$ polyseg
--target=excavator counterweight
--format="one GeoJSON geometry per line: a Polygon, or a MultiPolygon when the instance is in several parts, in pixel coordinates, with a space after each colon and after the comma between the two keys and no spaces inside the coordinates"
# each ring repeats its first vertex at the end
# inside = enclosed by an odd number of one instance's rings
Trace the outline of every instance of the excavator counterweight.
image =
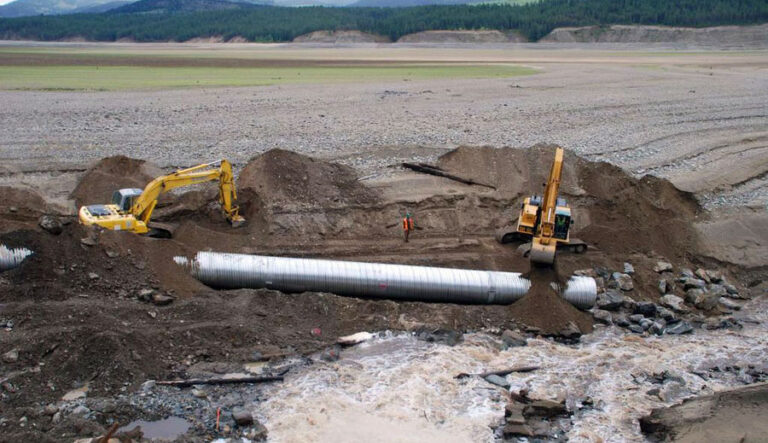
{"type": "Polygon", "coordinates": [[[151,216],[160,195],[173,189],[218,180],[219,184],[219,200],[225,217],[233,227],[238,227],[246,221],[239,213],[239,208],[236,204],[237,197],[231,164],[226,160],[199,165],[191,168],[179,170],[171,174],[155,178],[143,190],[136,188],[121,189],[114,192],[111,204],[82,206],[79,211],[80,222],[85,225],[94,225],[113,230],[123,230],[141,234],[149,234],[154,236],[169,237],[169,230],[164,226],[151,222],[151,216]]]}

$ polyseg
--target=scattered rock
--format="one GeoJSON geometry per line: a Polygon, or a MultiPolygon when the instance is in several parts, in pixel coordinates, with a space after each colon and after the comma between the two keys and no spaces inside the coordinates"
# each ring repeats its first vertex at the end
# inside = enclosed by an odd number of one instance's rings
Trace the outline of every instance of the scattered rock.
{"type": "Polygon", "coordinates": [[[622,314],[621,314],[614,316],[614,323],[618,326],[623,327],[627,327],[631,324],[626,315],[622,314]]]}
{"type": "Polygon", "coordinates": [[[618,285],[618,288],[624,291],[630,291],[634,289],[633,281],[631,276],[629,274],[616,272],[612,274],[612,279],[615,280],[618,285]]]}
{"type": "Polygon", "coordinates": [[[690,311],[684,304],[684,299],[673,294],[668,294],[660,297],[660,304],[671,309],[676,312],[684,313],[690,311]]]}
{"type": "Polygon", "coordinates": [[[454,330],[442,329],[427,330],[423,329],[417,332],[417,338],[426,342],[444,344],[450,346],[454,346],[463,340],[463,333],[454,330]]]}
{"type": "Polygon", "coordinates": [[[242,408],[237,408],[232,411],[232,416],[237,425],[242,427],[246,427],[252,425],[254,420],[251,412],[246,410],[242,408]]]}
{"type": "Polygon", "coordinates": [[[718,299],[718,304],[728,310],[734,311],[735,310],[741,310],[742,306],[736,302],[733,301],[728,298],[723,297],[718,299]]]}
{"type": "Polygon", "coordinates": [[[144,392],[148,392],[152,390],[153,390],[157,383],[153,380],[148,380],[141,384],[141,390],[144,392]]]}
{"type": "Polygon", "coordinates": [[[57,217],[50,215],[42,215],[39,220],[38,223],[41,228],[47,232],[54,235],[60,235],[63,231],[63,225],[57,217]]]}
{"type": "Polygon", "coordinates": [[[656,265],[654,266],[653,270],[658,273],[666,272],[670,272],[674,269],[671,263],[662,261],[658,261],[656,265]]]}
{"type": "Polygon", "coordinates": [[[508,390],[511,385],[505,378],[495,374],[492,374],[485,377],[484,378],[487,382],[503,388],[508,390]]]}
{"type": "Polygon", "coordinates": [[[730,284],[724,283],[723,285],[726,290],[728,296],[736,296],[736,297],[733,298],[741,298],[739,297],[739,292],[736,287],[730,284]]]}
{"type": "Polygon", "coordinates": [[[558,335],[566,339],[570,340],[574,340],[579,339],[582,333],[574,321],[570,321],[560,330],[558,335]]]}
{"type": "Polygon", "coordinates": [[[665,334],[670,334],[677,335],[689,333],[693,332],[693,327],[687,321],[681,321],[671,326],[668,326],[665,330],[665,334]]]}
{"type": "Polygon", "coordinates": [[[641,314],[634,314],[629,316],[629,320],[633,323],[640,323],[645,317],[641,314]]]}
{"type": "Polygon", "coordinates": [[[204,390],[200,389],[193,389],[192,388],[191,393],[194,397],[201,399],[203,399],[207,398],[207,394],[204,390]]]}
{"type": "Polygon", "coordinates": [[[727,292],[726,288],[722,285],[716,284],[712,284],[708,287],[707,292],[713,295],[720,297],[726,296],[727,292]]]}
{"type": "Polygon", "coordinates": [[[88,236],[88,237],[81,238],[80,243],[83,245],[90,247],[94,246],[98,244],[98,240],[92,236],[88,236]]]}
{"type": "Polygon", "coordinates": [[[681,271],[681,276],[687,278],[694,278],[695,276],[694,272],[691,270],[687,268],[682,268],[681,271]]]}
{"type": "Polygon", "coordinates": [[[640,326],[637,324],[630,324],[628,328],[631,332],[639,334],[642,334],[644,331],[644,329],[640,326]]]}
{"type": "Polygon", "coordinates": [[[61,420],[61,412],[57,412],[53,415],[52,419],[52,423],[55,424],[59,423],[61,420]]]}
{"type": "Polygon", "coordinates": [[[660,295],[665,295],[667,292],[667,281],[664,279],[660,279],[658,282],[658,288],[660,295]]]}
{"type": "Polygon", "coordinates": [[[533,437],[534,434],[530,427],[524,424],[515,424],[507,423],[502,432],[505,439],[506,437],[507,439],[519,436],[529,437],[533,437]]]}
{"type": "Polygon", "coordinates": [[[657,306],[652,302],[648,302],[644,301],[642,302],[638,302],[633,311],[633,314],[640,314],[646,317],[652,317],[656,315],[657,311],[657,306]]]}
{"type": "Polygon", "coordinates": [[[566,408],[563,403],[550,400],[537,400],[528,404],[524,407],[523,414],[526,417],[536,416],[541,417],[551,417],[566,413],[566,408]]]}
{"type": "Polygon", "coordinates": [[[698,308],[704,310],[710,310],[716,307],[720,298],[722,298],[719,295],[711,293],[698,289],[692,289],[686,292],[686,301],[693,304],[698,308]]]}
{"type": "Polygon", "coordinates": [[[595,309],[593,312],[593,318],[599,322],[610,326],[613,322],[612,316],[610,312],[600,309],[595,309]]]}
{"type": "Polygon", "coordinates": [[[623,269],[625,274],[634,274],[635,271],[633,265],[627,262],[626,261],[623,265],[623,269]]]}
{"type": "Polygon", "coordinates": [[[677,320],[677,316],[671,310],[664,307],[657,307],[658,311],[657,312],[657,317],[661,318],[667,322],[673,322],[677,320]]]}
{"type": "Polygon", "coordinates": [[[603,310],[610,311],[614,311],[620,309],[624,303],[624,297],[618,290],[610,289],[598,294],[596,304],[598,308],[603,310]]]}
{"type": "Polygon", "coordinates": [[[657,321],[652,323],[652,324],[649,328],[649,332],[650,332],[656,335],[661,335],[665,332],[664,331],[665,324],[660,321],[657,321]]]}
{"type": "Polygon", "coordinates": [[[695,289],[702,289],[706,288],[706,282],[703,280],[689,277],[685,277],[681,280],[684,286],[684,290],[695,289]]]}
{"type": "Polygon", "coordinates": [[[699,268],[694,271],[695,275],[707,283],[711,283],[707,271],[701,268],[699,268]]]}
{"type": "Polygon", "coordinates": [[[514,347],[527,346],[527,339],[521,334],[515,331],[510,330],[506,330],[501,334],[501,339],[504,344],[507,348],[514,347]]]}
{"type": "Polygon", "coordinates": [[[510,424],[522,425],[525,424],[526,420],[523,414],[524,405],[515,401],[511,401],[506,404],[505,409],[505,418],[507,423],[510,424]]]}
{"type": "Polygon", "coordinates": [[[56,414],[59,410],[58,406],[54,404],[48,404],[43,410],[43,414],[47,416],[52,416],[56,414]]]}
{"type": "Polygon", "coordinates": [[[710,281],[714,283],[719,283],[723,281],[723,276],[721,272],[712,270],[708,270],[707,269],[706,274],[710,281]]]}
{"type": "Polygon", "coordinates": [[[160,294],[155,292],[152,296],[152,303],[158,306],[163,306],[168,305],[174,301],[174,298],[167,295],[160,294]]]}
{"type": "Polygon", "coordinates": [[[2,361],[6,363],[14,363],[18,361],[19,357],[19,353],[17,349],[12,349],[2,355],[2,361]]]}
{"type": "Polygon", "coordinates": [[[74,415],[82,416],[86,415],[91,412],[90,411],[87,407],[83,405],[79,405],[72,410],[71,414],[74,415]]]}
{"type": "Polygon", "coordinates": [[[152,296],[153,296],[155,292],[154,290],[149,288],[144,288],[146,289],[142,289],[138,292],[137,297],[139,300],[148,302],[152,300],[152,296]]]}
{"type": "Polygon", "coordinates": [[[639,325],[644,331],[649,329],[654,323],[654,321],[650,319],[646,318],[644,318],[639,324],[639,325]]]}

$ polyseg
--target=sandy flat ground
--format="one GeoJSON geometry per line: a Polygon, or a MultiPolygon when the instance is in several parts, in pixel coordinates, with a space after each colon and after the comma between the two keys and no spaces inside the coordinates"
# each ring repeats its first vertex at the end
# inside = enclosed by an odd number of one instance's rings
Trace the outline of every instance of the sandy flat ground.
{"type": "Polygon", "coordinates": [[[363,174],[381,174],[381,168],[405,159],[429,160],[457,145],[529,146],[539,142],[556,142],[589,158],[611,162],[639,175],[649,173],[666,177],[685,190],[693,191],[709,206],[764,206],[768,198],[768,51],[676,51],[662,46],[549,44],[543,45],[422,46],[367,44],[335,47],[331,46],[234,44],[180,44],[6,43],[15,48],[61,53],[104,53],[251,59],[393,61],[523,64],[538,69],[540,74],[504,79],[445,79],[433,80],[281,85],[243,88],[203,88],[156,91],[87,92],[0,91],[0,153],[5,169],[72,169],[106,155],[123,154],[152,160],[166,167],[186,165],[224,156],[241,165],[255,154],[278,147],[345,162],[361,169],[363,174]]]}

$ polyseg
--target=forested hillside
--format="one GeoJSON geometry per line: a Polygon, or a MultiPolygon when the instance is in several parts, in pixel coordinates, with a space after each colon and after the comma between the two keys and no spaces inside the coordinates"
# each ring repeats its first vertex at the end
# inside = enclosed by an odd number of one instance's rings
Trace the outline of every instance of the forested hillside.
{"type": "Polygon", "coordinates": [[[0,19],[0,38],[13,39],[55,40],[78,37],[96,41],[112,41],[123,38],[139,41],[183,41],[196,37],[222,36],[227,39],[238,35],[250,41],[289,41],[299,35],[318,30],[354,29],[384,35],[394,40],[406,34],[428,30],[482,29],[517,30],[534,42],[556,27],[610,24],[638,24],[699,27],[736,24],[750,24],[768,22],[768,2],[763,0],[544,0],[540,2],[521,5],[464,5],[424,6],[408,8],[331,8],[319,7],[297,8],[268,7],[240,10],[143,14],[127,13],[79,14],[63,16],[46,16],[0,19]]]}

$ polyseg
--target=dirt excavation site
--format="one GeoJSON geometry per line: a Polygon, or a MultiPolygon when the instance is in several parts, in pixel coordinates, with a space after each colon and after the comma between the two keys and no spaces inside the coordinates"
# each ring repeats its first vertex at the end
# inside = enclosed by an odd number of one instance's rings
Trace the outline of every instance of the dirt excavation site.
{"type": "MultiPolygon", "coordinates": [[[[625,63],[604,66],[584,60],[574,64],[565,59],[541,63],[542,73],[519,79],[426,80],[398,85],[336,85],[317,93],[306,85],[255,88],[129,92],[5,91],[0,159],[0,442],[276,441],[281,442],[677,441],[765,442],[768,431],[768,217],[766,213],[766,90],[764,54],[734,63],[727,56],[712,57],[713,69],[672,64],[658,71],[625,63]],[[233,161],[242,226],[232,227],[222,215],[215,181],[161,194],[151,220],[174,228],[170,239],[81,225],[78,208],[111,202],[113,190],[144,187],[158,176],[220,158],[233,161]],[[386,267],[377,267],[376,288],[317,291],[307,282],[289,287],[271,277],[257,284],[243,274],[294,258],[445,268],[438,301],[424,296],[431,271],[417,268],[410,296],[391,296],[386,267]],[[570,203],[574,221],[570,234],[587,244],[586,252],[559,250],[553,267],[532,266],[522,241],[498,242],[499,231],[516,223],[524,197],[543,193],[558,144],[565,149],[559,195],[570,203]],[[463,292],[448,289],[468,270],[497,272],[486,276],[492,303],[467,303],[463,292]],[[312,107],[311,111],[264,114],[251,104],[255,125],[276,124],[257,142],[240,101],[255,94],[270,111],[312,107]],[[231,271],[215,284],[205,278],[205,253],[243,254],[220,262],[231,271]],[[344,102],[361,113],[392,113],[390,122],[372,117],[370,129],[341,110],[344,102]],[[625,91],[605,80],[603,98],[578,85],[610,79],[633,86],[625,91]],[[412,213],[415,227],[405,243],[401,220],[412,213]],[[566,294],[578,282],[592,282],[577,300],[566,294]],[[505,294],[500,274],[516,289],[505,294]],[[110,129],[101,127],[110,112],[110,129]]],[[[312,272],[332,267],[326,262],[313,262],[312,272]]]]}

